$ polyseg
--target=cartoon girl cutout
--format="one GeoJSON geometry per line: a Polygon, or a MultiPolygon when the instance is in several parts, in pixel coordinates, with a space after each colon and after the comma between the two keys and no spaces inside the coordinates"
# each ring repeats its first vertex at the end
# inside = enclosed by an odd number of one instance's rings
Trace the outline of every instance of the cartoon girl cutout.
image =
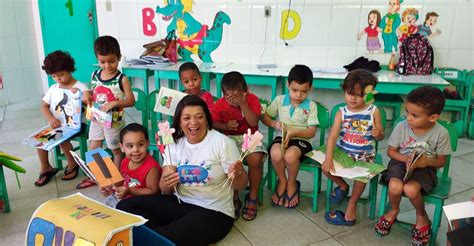
{"type": "Polygon", "coordinates": [[[373,53],[376,51],[380,52],[378,53],[383,53],[380,42],[378,38],[378,34],[382,31],[380,27],[379,26],[381,20],[381,16],[379,11],[377,10],[371,10],[368,15],[368,26],[359,33],[357,35],[357,39],[360,40],[364,34],[367,34],[366,46],[369,53],[373,53]]]}
{"type": "Polygon", "coordinates": [[[400,38],[399,37],[400,44],[408,37],[417,32],[418,28],[416,24],[416,20],[417,21],[419,17],[418,10],[417,10],[413,8],[407,8],[402,14],[402,22],[405,23],[398,28],[397,33],[400,38]]]}

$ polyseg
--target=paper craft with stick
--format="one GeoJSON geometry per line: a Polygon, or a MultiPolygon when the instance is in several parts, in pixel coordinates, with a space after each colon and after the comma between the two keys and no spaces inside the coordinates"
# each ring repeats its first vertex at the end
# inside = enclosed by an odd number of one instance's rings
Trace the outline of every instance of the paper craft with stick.
{"type": "Polygon", "coordinates": [[[415,169],[417,168],[417,161],[418,161],[423,158],[423,156],[430,158],[434,155],[429,151],[429,144],[426,142],[418,142],[416,143],[415,143],[411,146],[408,148],[412,149],[412,153],[410,155],[410,160],[406,165],[406,173],[404,177],[404,182],[406,182],[409,178],[414,170],[415,169]]]}
{"type": "Polygon", "coordinates": [[[281,150],[282,156],[284,156],[286,148],[285,147],[285,142],[287,138],[287,131],[286,127],[282,122],[281,124],[282,137],[281,150]]]}
{"type": "MultiPolygon", "coordinates": [[[[177,163],[173,163],[171,158],[171,154],[169,148],[167,148],[167,145],[175,143],[173,138],[172,135],[175,131],[175,129],[174,128],[170,128],[169,122],[167,121],[163,121],[159,123],[158,124],[159,131],[156,134],[156,139],[157,145],[163,157],[164,163],[164,167],[169,166],[166,168],[171,168],[175,170],[176,172],[177,168],[177,163]],[[168,158],[169,159],[165,158],[164,152],[168,151],[168,158]],[[160,140],[161,137],[161,142],[160,140]]],[[[179,194],[178,190],[175,185],[174,189],[179,203],[181,203],[179,194]]]]}
{"type": "Polygon", "coordinates": [[[123,181],[123,179],[118,169],[112,160],[111,157],[104,149],[99,148],[86,152],[86,161],[87,165],[90,169],[92,174],[96,177],[96,180],[100,188],[110,186],[123,181]]]}

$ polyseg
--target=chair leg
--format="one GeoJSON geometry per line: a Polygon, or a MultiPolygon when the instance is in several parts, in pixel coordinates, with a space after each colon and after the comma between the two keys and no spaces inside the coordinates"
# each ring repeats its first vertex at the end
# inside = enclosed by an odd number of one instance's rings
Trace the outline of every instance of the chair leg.
{"type": "Polygon", "coordinates": [[[10,207],[8,195],[7,188],[4,175],[3,167],[4,166],[0,165],[0,199],[3,199],[4,203],[4,211],[5,213],[9,213],[10,211],[10,207]]]}
{"type": "Polygon", "coordinates": [[[384,185],[382,185],[381,196],[380,195],[379,212],[379,217],[383,216],[385,214],[386,210],[388,194],[388,186],[384,185]]]}
{"type": "Polygon", "coordinates": [[[442,217],[442,208],[444,203],[444,199],[440,199],[435,202],[435,208],[432,225],[431,228],[432,232],[429,244],[432,246],[434,246],[436,243],[437,234],[439,229],[442,217]]]}
{"type": "Polygon", "coordinates": [[[326,199],[326,212],[329,212],[331,207],[330,206],[330,196],[333,188],[333,184],[332,180],[328,178],[327,181],[326,199]]]}
{"type": "MultiPolygon", "coordinates": [[[[59,170],[61,170],[63,169],[62,160],[60,158],[61,153],[61,149],[60,149],[59,145],[55,147],[53,153],[54,158],[54,162],[56,166],[59,170]]],[[[86,158],[82,159],[85,160],[85,159],[86,158]]]]}
{"type": "Polygon", "coordinates": [[[258,193],[258,205],[262,205],[263,203],[263,189],[265,185],[265,182],[268,178],[268,172],[262,179],[262,180],[259,186],[258,193]]]}
{"type": "Polygon", "coordinates": [[[313,187],[312,206],[312,212],[315,213],[317,212],[318,206],[318,199],[320,187],[321,168],[315,168],[314,170],[313,187]]]}
{"type": "Polygon", "coordinates": [[[370,208],[369,218],[372,219],[376,218],[375,217],[376,207],[377,199],[377,195],[378,183],[377,185],[378,179],[378,175],[374,177],[370,180],[369,192],[370,208]]]}

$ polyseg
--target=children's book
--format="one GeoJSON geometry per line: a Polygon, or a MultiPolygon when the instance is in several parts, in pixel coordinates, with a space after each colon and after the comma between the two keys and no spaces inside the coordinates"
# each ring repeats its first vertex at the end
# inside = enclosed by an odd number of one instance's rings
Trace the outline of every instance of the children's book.
{"type": "MultiPolygon", "coordinates": [[[[337,147],[335,147],[333,156],[334,156],[333,160],[334,166],[335,171],[329,172],[333,175],[358,181],[366,183],[372,178],[386,169],[383,165],[375,163],[370,163],[358,161],[354,161],[343,151],[337,147]]],[[[325,153],[326,151],[326,146],[321,146],[310,152],[305,155],[310,158],[311,158],[321,164],[323,163],[326,157],[325,153]]]]}
{"type": "Polygon", "coordinates": [[[107,111],[109,112],[102,111],[99,104],[98,103],[94,103],[92,107],[88,106],[87,109],[86,114],[86,118],[93,121],[97,122],[107,128],[111,128],[113,119],[112,116],[112,111],[107,111]]]}
{"type": "Polygon", "coordinates": [[[74,159],[77,164],[89,178],[95,181],[97,181],[96,177],[95,176],[91,171],[90,169],[86,164],[75,152],[71,151],[70,152],[74,159]]]}
{"type": "Polygon", "coordinates": [[[187,95],[187,94],[182,92],[164,87],[161,87],[159,92],[156,97],[156,101],[154,109],[155,112],[157,112],[168,115],[174,116],[174,115],[177,105],[181,99],[187,95]]]}
{"type": "Polygon", "coordinates": [[[48,151],[73,136],[81,130],[81,112],[82,102],[81,97],[82,93],[79,90],[74,93],[70,90],[67,89],[53,88],[51,99],[51,104],[54,108],[53,116],[61,122],[61,126],[57,128],[53,128],[49,125],[42,128],[23,140],[23,144],[48,151]]]}
{"type": "Polygon", "coordinates": [[[443,210],[448,220],[450,230],[454,230],[469,227],[474,227],[474,196],[470,201],[464,202],[443,206],[443,210]]]}
{"type": "Polygon", "coordinates": [[[95,180],[101,188],[114,185],[119,183],[123,181],[123,178],[120,173],[117,167],[112,160],[111,156],[102,148],[99,148],[86,152],[86,160],[87,166],[95,177],[95,180]]]}
{"type": "Polygon", "coordinates": [[[424,156],[427,157],[431,157],[433,156],[431,152],[429,152],[429,144],[426,142],[418,142],[409,147],[412,149],[412,153],[410,155],[410,160],[407,164],[406,162],[407,170],[407,171],[404,177],[404,181],[406,182],[408,180],[416,166],[417,161],[424,156]]]}

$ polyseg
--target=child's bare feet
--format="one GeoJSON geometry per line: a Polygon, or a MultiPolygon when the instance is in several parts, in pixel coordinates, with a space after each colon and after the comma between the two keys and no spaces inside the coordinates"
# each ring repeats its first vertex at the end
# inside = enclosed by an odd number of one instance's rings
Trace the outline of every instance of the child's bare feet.
{"type": "Polygon", "coordinates": [[[345,213],[345,220],[348,221],[352,221],[356,220],[356,203],[349,202],[345,213]]]}
{"type": "Polygon", "coordinates": [[[395,210],[393,209],[389,211],[384,215],[384,216],[387,221],[392,221],[396,220],[399,213],[399,210],[395,210]]]}
{"type": "Polygon", "coordinates": [[[424,212],[420,214],[416,214],[416,221],[415,228],[418,229],[430,224],[429,218],[426,212],[424,212]]]}
{"type": "Polygon", "coordinates": [[[278,181],[275,193],[272,196],[272,204],[275,205],[279,206],[283,205],[284,200],[286,192],[286,186],[287,182],[286,181],[278,180],[278,181]]]}

